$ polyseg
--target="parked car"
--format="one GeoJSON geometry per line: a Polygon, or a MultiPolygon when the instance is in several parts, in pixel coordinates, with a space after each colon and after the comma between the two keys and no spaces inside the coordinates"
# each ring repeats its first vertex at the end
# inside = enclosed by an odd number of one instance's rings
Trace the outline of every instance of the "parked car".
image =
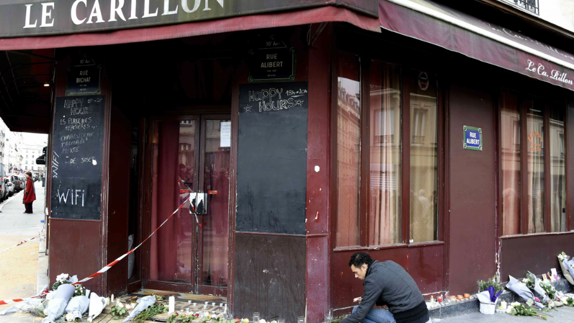
{"type": "Polygon", "coordinates": [[[15,192],[15,186],[8,177],[4,177],[2,178],[3,186],[7,187],[6,188],[7,194],[8,197],[13,195],[15,192]]]}
{"type": "Polygon", "coordinates": [[[4,185],[4,178],[2,178],[2,180],[0,182],[0,201],[2,201],[6,199],[8,197],[6,185],[4,185]]]}
{"type": "Polygon", "coordinates": [[[24,174],[20,174],[18,175],[20,186],[21,184],[21,190],[24,190],[26,186],[26,175],[24,174]]]}
{"type": "Polygon", "coordinates": [[[13,184],[14,184],[14,188],[15,192],[18,192],[22,190],[23,188],[23,184],[20,180],[19,176],[15,174],[11,174],[13,175],[10,175],[10,179],[13,184]]]}

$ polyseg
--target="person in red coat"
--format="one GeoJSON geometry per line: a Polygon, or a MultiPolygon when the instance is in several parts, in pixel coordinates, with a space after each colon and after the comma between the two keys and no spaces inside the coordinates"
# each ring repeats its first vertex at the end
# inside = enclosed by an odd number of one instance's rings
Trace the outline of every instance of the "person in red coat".
{"type": "Polygon", "coordinates": [[[31,178],[32,176],[31,172],[27,172],[26,175],[27,181],[23,199],[23,203],[25,204],[25,214],[32,214],[33,212],[32,206],[33,200],[34,202],[36,198],[34,186],[33,182],[31,178]]]}

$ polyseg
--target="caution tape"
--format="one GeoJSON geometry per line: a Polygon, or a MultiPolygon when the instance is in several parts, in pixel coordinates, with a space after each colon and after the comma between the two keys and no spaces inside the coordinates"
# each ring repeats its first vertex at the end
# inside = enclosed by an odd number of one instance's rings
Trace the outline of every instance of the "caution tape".
{"type": "Polygon", "coordinates": [[[22,302],[28,299],[36,298],[45,296],[49,291],[47,288],[40,293],[34,296],[28,298],[22,299],[1,300],[0,301],[0,305],[5,305],[15,303],[22,302]]]}
{"type": "MultiPolygon", "coordinates": [[[[188,200],[186,199],[169,217],[165,220],[145,239],[139,244],[135,247],[116,259],[105,266],[95,273],[77,282],[71,285],[77,285],[88,281],[106,272],[123,259],[127,256],[135,251],[147,241],[167,222],[186,204],[188,200]]],[[[15,303],[24,301],[29,298],[28,298],[23,299],[0,300],[0,305],[15,303]]],[[[197,224],[201,225],[198,221],[197,215],[194,208],[190,202],[190,206],[196,218],[197,224]]],[[[38,295],[31,297],[30,298],[34,298],[39,297],[45,295],[47,291],[45,291],[38,295]]]]}
{"type": "Polygon", "coordinates": [[[17,244],[10,247],[6,248],[2,250],[0,250],[0,253],[4,252],[11,249],[21,245],[32,240],[33,240],[39,236],[35,236],[21,241],[17,244]]]}

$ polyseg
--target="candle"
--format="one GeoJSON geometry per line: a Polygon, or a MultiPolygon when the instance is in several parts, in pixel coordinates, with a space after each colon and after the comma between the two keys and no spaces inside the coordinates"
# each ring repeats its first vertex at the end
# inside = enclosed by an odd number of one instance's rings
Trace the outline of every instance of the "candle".
{"type": "Polygon", "coordinates": [[[174,296],[170,296],[169,299],[169,310],[168,310],[170,314],[175,312],[175,298],[174,296]]]}

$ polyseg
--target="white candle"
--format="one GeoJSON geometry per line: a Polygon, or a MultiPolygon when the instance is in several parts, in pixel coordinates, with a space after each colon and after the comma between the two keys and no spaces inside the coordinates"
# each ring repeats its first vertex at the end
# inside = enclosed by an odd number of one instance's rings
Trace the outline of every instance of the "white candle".
{"type": "Polygon", "coordinates": [[[170,296],[169,299],[169,312],[170,314],[175,312],[175,298],[174,296],[170,296]]]}

